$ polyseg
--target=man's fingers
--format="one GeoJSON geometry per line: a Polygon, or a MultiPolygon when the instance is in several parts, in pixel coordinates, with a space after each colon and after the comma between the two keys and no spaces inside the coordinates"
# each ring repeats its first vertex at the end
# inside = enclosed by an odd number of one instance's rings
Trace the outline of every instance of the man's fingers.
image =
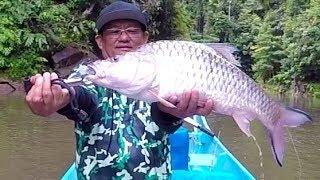
{"type": "Polygon", "coordinates": [[[213,111],[214,107],[213,101],[211,99],[206,102],[204,107],[202,108],[198,108],[196,112],[196,114],[204,116],[208,115],[213,111]]]}
{"type": "MultiPolygon", "coordinates": [[[[54,98],[60,98],[58,97],[60,94],[61,90],[61,86],[57,84],[52,84],[51,87],[52,92],[54,96],[54,98]]],[[[52,73],[50,77],[51,81],[55,79],[58,79],[58,75],[56,73],[52,73]]]]}
{"type": "MultiPolygon", "coordinates": [[[[56,84],[51,84],[51,88],[53,92],[55,88],[56,89],[60,90],[61,88],[61,86],[56,84]]],[[[56,73],[52,73],[51,76],[51,81],[57,79],[58,79],[58,75],[56,73]]]]}
{"type": "Polygon", "coordinates": [[[70,93],[75,93],[73,88],[71,88],[71,91],[73,91],[73,92],[69,92],[69,90],[64,88],[63,88],[61,92],[62,92],[62,97],[64,104],[67,104],[70,100],[70,93]]]}
{"type": "Polygon", "coordinates": [[[195,92],[191,92],[190,99],[188,103],[187,111],[188,113],[192,113],[196,111],[197,110],[197,106],[199,98],[199,92],[197,91],[193,91],[195,92]]]}
{"type": "Polygon", "coordinates": [[[43,77],[41,76],[37,76],[35,80],[35,83],[30,90],[27,95],[26,98],[27,103],[33,113],[41,115],[40,114],[40,110],[43,109],[44,105],[43,99],[42,96],[42,91],[43,77]]]}
{"type": "Polygon", "coordinates": [[[178,100],[177,96],[173,95],[174,96],[170,96],[167,100],[171,103],[175,105],[176,105],[178,100]]]}
{"type": "Polygon", "coordinates": [[[42,79],[39,78],[42,78],[41,75],[39,76],[32,76],[33,82],[33,84],[26,96],[26,100],[28,103],[29,104],[33,102],[35,100],[39,100],[43,98],[36,93],[41,92],[42,86],[42,79]]]}
{"type": "MultiPolygon", "coordinates": [[[[174,109],[166,107],[163,107],[163,105],[159,104],[159,108],[163,111],[171,114],[177,117],[183,118],[186,117],[197,114],[197,115],[201,115],[205,116],[209,114],[210,114],[213,109],[213,101],[211,100],[203,101],[199,101],[199,96],[200,96],[198,91],[190,91],[182,94],[180,98],[179,97],[179,102],[175,105],[178,107],[174,109]]],[[[176,101],[173,96],[167,99],[167,100],[172,103],[176,101]]]]}
{"type": "Polygon", "coordinates": [[[58,79],[58,75],[54,72],[52,73],[51,74],[51,80],[58,79]]]}
{"type": "MultiPolygon", "coordinates": [[[[61,87],[60,85],[56,84],[52,84],[52,91],[54,95],[55,105],[57,105],[57,108],[61,108],[61,106],[64,106],[69,100],[69,91],[66,89],[61,87]]],[[[51,76],[51,80],[58,79],[58,75],[56,73],[52,73],[51,76]]]]}
{"type": "Polygon", "coordinates": [[[49,72],[45,72],[43,75],[43,88],[42,93],[43,99],[45,104],[51,104],[53,101],[53,94],[51,88],[51,74],[49,72]]]}
{"type": "Polygon", "coordinates": [[[41,76],[41,74],[37,74],[31,77],[30,78],[30,82],[33,84],[35,84],[36,79],[41,76]]]}
{"type": "Polygon", "coordinates": [[[39,102],[41,101],[42,103],[43,99],[42,96],[42,92],[43,86],[42,88],[43,82],[43,78],[44,77],[41,76],[37,77],[37,78],[34,85],[33,86],[30,91],[32,92],[32,101],[35,102],[39,102]]]}
{"type": "Polygon", "coordinates": [[[52,93],[54,98],[54,102],[57,103],[59,103],[63,98],[63,94],[62,90],[63,90],[61,86],[57,84],[53,84],[51,88],[52,88],[52,93]]]}
{"type": "Polygon", "coordinates": [[[180,102],[176,105],[179,110],[184,111],[187,109],[188,105],[190,100],[191,92],[186,92],[182,94],[180,102]]]}

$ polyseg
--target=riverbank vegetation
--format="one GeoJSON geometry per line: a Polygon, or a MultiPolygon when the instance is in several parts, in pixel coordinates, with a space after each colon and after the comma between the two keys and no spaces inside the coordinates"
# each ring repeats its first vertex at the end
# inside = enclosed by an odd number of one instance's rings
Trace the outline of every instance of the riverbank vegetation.
{"type": "MultiPolygon", "coordinates": [[[[306,90],[320,97],[320,0],[289,0],[285,1],[273,0],[185,0],[131,0],[147,10],[150,16],[150,30],[152,40],[167,39],[178,39],[191,40],[199,42],[212,42],[231,43],[241,51],[241,62],[250,76],[261,82],[275,86],[280,91],[291,89],[295,91],[301,91],[306,90]]],[[[49,69],[52,65],[52,55],[67,46],[72,45],[84,51],[97,53],[94,41],[94,21],[98,15],[99,10],[112,1],[108,0],[33,0],[29,1],[23,0],[1,0],[0,5],[0,69],[2,74],[13,79],[17,79],[49,69]]]]}

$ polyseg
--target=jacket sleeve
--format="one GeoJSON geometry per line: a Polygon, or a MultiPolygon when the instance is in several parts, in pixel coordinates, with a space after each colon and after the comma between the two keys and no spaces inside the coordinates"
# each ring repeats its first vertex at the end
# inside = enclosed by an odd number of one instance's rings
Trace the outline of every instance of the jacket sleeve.
{"type": "Polygon", "coordinates": [[[164,112],[159,109],[157,103],[152,103],[151,106],[151,116],[154,122],[161,128],[169,133],[173,133],[182,125],[183,121],[183,119],[176,117],[170,114],[164,112]]]}
{"type": "Polygon", "coordinates": [[[75,88],[74,86],[75,92],[74,104],[75,103],[77,103],[78,107],[77,109],[72,108],[71,103],[70,103],[64,107],[57,111],[60,114],[65,116],[69,119],[76,121],[82,121],[81,116],[86,115],[87,115],[87,119],[92,115],[97,108],[98,102],[98,101],[95,95],[83,87],[81,86],[76,86],[75,88]]]}

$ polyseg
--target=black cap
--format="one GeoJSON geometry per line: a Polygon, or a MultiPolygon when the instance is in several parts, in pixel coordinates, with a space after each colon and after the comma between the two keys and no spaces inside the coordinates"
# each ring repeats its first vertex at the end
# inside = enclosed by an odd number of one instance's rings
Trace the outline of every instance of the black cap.
{"type": "Polygon", "coordinates": [[[133,4],[121,1],[117,1],[107,6],[103,9],[102,9],[96,22],[96,27],[99,33],[101,31],[104,25],[113,20],[124,19],[130,19],[135,20],[141,23],[144,27],[144,29],[146,29],[148,24],[147,15],[146,13],[141,11],[138,7],[133,4]]]}

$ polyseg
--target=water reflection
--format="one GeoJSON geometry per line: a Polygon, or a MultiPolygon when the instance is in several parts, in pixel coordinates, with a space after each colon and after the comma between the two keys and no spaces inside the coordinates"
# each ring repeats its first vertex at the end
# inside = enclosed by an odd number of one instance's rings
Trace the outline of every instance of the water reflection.
{"type": "Polygon", "coordinates": [[[49,118],[43,118],[33,115],[27,108],[24,103],[22,95],[18,94],[0,97],[0,162],[0,179],[58,179],[64,170],[73,159],[74,155],[73,138],[73,123],[69,121],[63,120],[60,116],[56,115],[49,118]]]}

